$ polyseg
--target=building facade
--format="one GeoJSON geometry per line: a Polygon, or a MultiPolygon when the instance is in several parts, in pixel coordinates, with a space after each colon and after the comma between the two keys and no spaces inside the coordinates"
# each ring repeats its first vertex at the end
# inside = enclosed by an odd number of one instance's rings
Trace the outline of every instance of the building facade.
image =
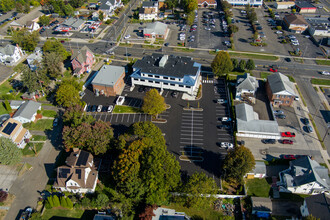
{"type": "Polygon", "coordinates": [[[37,111],[40,110],[41,110],[41,104],[37,102],[33,101],[29,100],[31,101],[24,102],[15,113],[12,118],[22,123],[26,123],[33,122],[36,120],[37,111]]]}
{"type": "Polygon", "coordinates": [[[153,54],[150,56],[145,56],[142,60],[138,60],[133,66],[133,73],[131,76],[132,86],[140,85],[141,86],[147,86],[155,88],[158,88],[162,90],[167,89],[177,91],[184,92],[190,95],[194,95],[197,91],[201,80],[201,64],[195,62],[189,57],[183,57],[171,55],[153,54]]]}
{"type": "Polygon", "coordinates": [[[2,127],[0,129],[0,135],[1,137],[5,137],[11,139],[17,146],[19,148],[23,149],[26,145],[28,141],[32,136],[28,130],[24,128],[23,127],[22,123],[12,118],[9,119],[3,123],[2,127]]]}
{"type": "Polygon", "coordinates": [[[250,76],[250,74],[248,73],[246,73],[242,76],[237,76],[236,92],[235,99],[238,100],[243,100],[244,97],[254,97],[255,93],[259,86],[258,80],[254,77],[250,76]]]}
{"type": "Polygon", "coordinates": [[[286,15],[283,19],[283,23],[286,29],[292,32],[297,33],[301,33],[305,31],[308,27],[308,23],[306,21],[303,17],[302,15],[290,14],[291,15],[286,15]]]}
{"type": "Polygon", "coordinates": [[[263,0],[226,0],[228,3],[234,6],[244,6],[250,4],[250,6],[257,7],[261,7],[263,3],[263,0]]]}
{"type": "Polygon", "coordinates": [[[309,17],[305,18],[305,19],[308,24],[309,24],[308,31],[312,36],[323,36],[330,37],[330,23],[329,18],[325,18],[319,17],[321,18],[312,17],[309,17]]]}
{"type": "Polygon", "coordinates": [[[79,76],[84,73],[87,72],[87,73],[91,71],[92,66],[95,62],[95,58],[94,55],[90,49],[89,49],[86,45],[79,50],[74,50],[71,57],[71,61],[73,72],[73,74],[79,76]]]}
{"type": "Polygon", "coordinates": [[[217,1],[215,0],[198,0],[198,7],[201,8],[217,8],[217,1]]]}
{"type": "Polygon", "coordinates": [[[147,24],[146,28],[143,29],[143,32],[144,38],[153,38],[164,39],[164,41],[167,37],[169,32],[169,30],[166,24],[159,22],[155,22],[147,24]]]}
{"type": "Polygon", "coordinates": [[[14,45],[7,44],[5,47],[0,47],[0,60],[3,64],[12,66],[13,65],[21,58],[23,54],[21,49],[18,45],[14,46],[14,45]]]}
{"type": "Polygon", "coordinates": [[[316,9],[318,9],[313,5],[307,1],[296,1],[294,6],[297,11],[297,12],[302,13],[316,13],[316,9]]]}

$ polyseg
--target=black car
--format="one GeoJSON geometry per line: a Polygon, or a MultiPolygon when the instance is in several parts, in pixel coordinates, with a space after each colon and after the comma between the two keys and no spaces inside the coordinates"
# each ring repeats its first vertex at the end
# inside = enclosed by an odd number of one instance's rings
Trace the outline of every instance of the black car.
{"type": "Polygon", "coordinates": [[[276,142],[276,140],[274,139],[262,139],[261,142],[265,144],[275,144],[276,142]]]}
{"type": "Polygon", "coordinates": [[[292,59],[288,58],[283,59],[287,62],[291,62],[291,60],[292,59]]]}
{"type": "Polygon", "coordinates": [[[175,92],[171,92],[173,93],[171,94],[173,98],[177,98],[178,96],[178,92],[177,91],[173,91],[175,92]]]}
{"type": "Polygon", "coordinates": [[[138,89],[138,93],[139,92],[143,93],[145,90],[145,88],[143,87],[139,87],[138,89]]]}
{"type": "Polygon", "coordinates": [[[169,46],[169,43],[165,43],[164,46],[167,46],[165,47],[169,46]]]}
{"type": "Polygon", "coordinates": [[[97,106],[95,105],[93,105],[91,110],[92,112],[96,112],[97,106]]]}
{"type": "Polygon", "coordinates": [[[86,111],[86,112],[90,112],[92,110],[92,106],[90,105],[88,105],[86,111]]]}
{"type": "Polygon", "coordinates": [[[307,133],[309,133],[313,132],[313,128],[309,125],[305,126],[304,126],[307,133]]]}
{"type": "Polygon", "coordinates": [[[305,125],[309,125],[310,123],[308,119],[306,118],[301,118],[301,122],[305,125]]]}
{"type": "Polygon", "coordinates": [[[285,119],[286,117],[286,115],[282,114],[276,114],[275,117],[281,119],[285,119]]]}

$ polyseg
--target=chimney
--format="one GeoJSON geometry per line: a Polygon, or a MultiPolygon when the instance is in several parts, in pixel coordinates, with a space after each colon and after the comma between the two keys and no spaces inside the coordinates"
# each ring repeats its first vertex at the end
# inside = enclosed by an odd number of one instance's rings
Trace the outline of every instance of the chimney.
{"type": "Polygon", "coordinates": [[[79,150],[79,148],[73,148],[73,152],[78,152],[79,150]]]}

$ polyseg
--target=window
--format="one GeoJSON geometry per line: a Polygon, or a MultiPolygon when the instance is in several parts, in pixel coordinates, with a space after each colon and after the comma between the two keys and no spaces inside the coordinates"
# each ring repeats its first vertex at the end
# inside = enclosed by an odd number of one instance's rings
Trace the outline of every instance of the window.
{"type": "Polygon", "coordinates": [[[168,79],[168,77],[163,77],[163,79],[168,79]]]}
{"type": "Polygon", "coordinates": [[[175,86],[175,84],[171,83],[170,86],[175,86]]]}
{"type": "Polygon", "coordinates": [[[143,79],[141,79],[139,80],[144,82],[146,80],[143,79]]]}
{"type": "Polygon", "coordinates": [[[155,75],[155,78],[160,78],[160,76],[155,75]]]}
{"type": "Polygon", "coordinates": [[[159,81],[155,81],[156,84],[160,84],[160,82],[159,81]]]}
{"type": "Polygon", "coordinates": [[[148,77],[153,77],[153,75],[148,74],[148,77]]]}
{"type": "Polygon", "coordinates": [[[179,85],[179,87],[185,87],[183,85],[179,85]]]}
{"type": "Polygon", "coordinates": [[[168,83],[164,83],[164,85],[168,85],[168,83]]]}
{"type": "Polygon", "coordinates": [[[172,77],[171,76],[170,80],[174,80],[175,82],[176,79],[172,77]]]}
{"type": "Polygon", "coordinates": [[[280,95],[276,95],[276,98],[280,98],[280,95]]]}
{"type": "Polygon", "coordinates": [[[148,80],[149,83],[153,83],[153,81],[152,80],[148,80]]]}
{"type": "Polygon", "coordinates": [[[186,86],[186,88],[191,88],[191,86],[186,86]]]}

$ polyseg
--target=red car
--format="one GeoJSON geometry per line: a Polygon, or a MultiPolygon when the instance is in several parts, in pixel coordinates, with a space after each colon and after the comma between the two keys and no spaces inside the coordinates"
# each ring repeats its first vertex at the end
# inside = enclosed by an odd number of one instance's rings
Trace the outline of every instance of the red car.
{"type": "Polygon", "coordinates": [[[293,143],[293,141],[291,140],[284,139],[283,141],[282,139],[282,144],[288,144],[292,145],[293,143]]]}
{"type": "Polygon", "coordinates": [[[269,71],[274,72],[278,72],[278,70],[276,69],[270,68],[269,71]]]}
{"type": "Polygon", "coordinates": [[[293,155],[281,155],[281,158],[284,159],[290,160],[294,160],[297,158],[293,155]]]}
{"type": "Polygon", "coordinates": [[[296,136],[295,133],[291,132],[282,132],[281,135],[283,137],[295,137],[296,136]]]}

